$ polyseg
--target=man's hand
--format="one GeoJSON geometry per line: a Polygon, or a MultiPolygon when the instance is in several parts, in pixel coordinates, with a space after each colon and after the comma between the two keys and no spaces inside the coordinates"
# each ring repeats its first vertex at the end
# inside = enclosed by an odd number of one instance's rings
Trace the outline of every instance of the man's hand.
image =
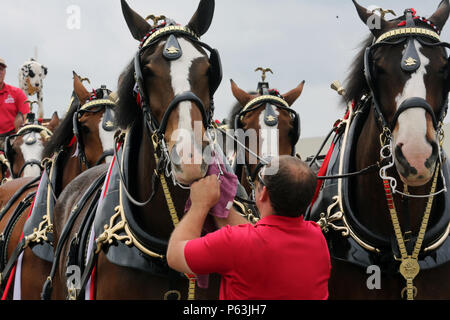
{"type": "Polygon", "coordinates": [[[190,197],[192,204],[190,209],[185,215],[173,232],[169,241],[167,255],[167,261],[170,267],[178,271],[190,274],[193,274],[186,261],[184,254],[184,249],[188,241],[200,237],[203,225],[206,217],[211,208],[217,204],[220,198],[220,183],[215,175],[211,175],[192,184],[190,197]]]}
{"type": "Polygon", "coordinates": [[[220,181],[218,180],[216,175],[210,175],[192,184],[190,196],[193,207],[204,209],[208,211],[215,206],[218,202],[220,198],[220,181]]]}

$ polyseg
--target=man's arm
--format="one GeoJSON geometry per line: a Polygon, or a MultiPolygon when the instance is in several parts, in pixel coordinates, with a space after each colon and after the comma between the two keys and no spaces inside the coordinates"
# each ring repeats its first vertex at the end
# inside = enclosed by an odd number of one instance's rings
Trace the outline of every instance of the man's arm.
{"type": "Polygon", "coordinates": [[[216,205],[220,197],[220,184],[215,175],[211,175],[195,183],[191,187],[191,200],[192,204],[190,209],[185,215],[179,224],[175,229],[172,234],[169,241],[167,255],[167,262],[171,268],[184,273],[193,274],[187,263],[184,253],[186,244],[190,240],[200,238],[205,219],[211,208],[216,205]]]}
{"type": "Polygon", "coordinates": [[[249,224],[250,222],[246,219],[238,212],[232,207],[229,212],[229,214],[227,218],[221,218],[215,217],[214,216],[217,227],[220,228],[224,227],[228,225],[233,226],[245,224],[249,224]]]}
{"type": "Polygon", "coordinates": [[[16,93],[16,98],[15,96],[17,110],[22,113],[22,114],[26,119],[26,115],[30,112],[30,107],[28,102],[25,101],[27,101],[27,97],[23,91],[21,89],[17,88],[16,93]]]}

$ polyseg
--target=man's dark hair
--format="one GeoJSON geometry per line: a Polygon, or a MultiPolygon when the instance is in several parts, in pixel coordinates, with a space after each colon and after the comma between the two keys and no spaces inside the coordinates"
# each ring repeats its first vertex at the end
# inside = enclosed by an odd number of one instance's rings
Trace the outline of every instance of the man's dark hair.
{"type": "Polygon", "coordinates": [[[298,217],[304,214],[309,205],[312,200],[315,191],[317,180],[316,176],[309,166],[301,160],[295,157],[289,156],[280,156],[278,163],[279,167],[277,173],[264,175],[264,182],[268,191],[270,202],[274,210],[276,215],[291,217],[298,217]]]}

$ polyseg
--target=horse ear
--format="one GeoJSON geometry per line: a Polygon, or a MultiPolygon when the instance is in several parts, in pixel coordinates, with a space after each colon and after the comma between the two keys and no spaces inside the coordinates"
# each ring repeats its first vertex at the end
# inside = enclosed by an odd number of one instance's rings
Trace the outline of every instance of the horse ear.
{"type": "Polygon", "coordinates": [[[193,31],[199,36],[201,36],[207,32],[212,22],[215,6],[215,0],[201,0],[197,9],[195,13],[188,24],[187,27],[193,31]]]}
{"type": "Polygon", "coordinates": [[[20,111],[16,116],[14,121],[15,131],[18,132],[19,130],[23,125],[25,121],[24,118],[23,114],[20,111]]]}
{"type": "Polygon", "coordinates": [[[385,19],[378,15],[372,12],[366,8],[360,5],[355,1],[357,0],[352,0],[355,6],[359,16],[363,22],[367,25],[372,33],[376,38],[383,34],[389,26],[389,21],[388,23],[385,19]]]}
{"type": "Polygon", "coordinates": [[[58,127],[60,120],[57,112],[54,112],[50,121],[47,127],[50,131],[53,131],[58,127]]]}
{"type": "Polygon", "coordinates": [[[122,12],[129,29],[131,33],[136,40],[141,41],[144,37],[151,29],[151,27],[148,22],[133,10],[129,6],[125,0],[121,0],[122,12]]]}
{"type": "Polygon", "coordinates": [[[294,89],[283,95],[284,100],[290,105],[288,106],[292,106],[295,101],[299,98],[302,92],[304,87],[305,81],[302,81],[299,86],[294,89]]]}
{"type": "Polygon", "coordinates": [[[73,73],[74,77],[73,88],[74,86],[74,91],[79,100],[81,105],[82,105],[89,99],[90,95],[90,94],[86,88],[84,86],[81,81],[79,76],[74,72],[73,73]]]}
{"type": "Polygon", "coordinates": [[[427,20],[431,21],[435,25],[441,30],[442,30],[444,26],[448,19],[450,12],[450,5],[449,0],[442,0],[438,7],[436,12],[427,20]]]}
{"type": "Polygon", "coordinates": [[[237,86],[237,84],[232,80],[230,80],[231,84],[232,92],[234,96],[243,107],[247,105],[252,99],[253,97],[252,95],[246,92],[237,86]]]}

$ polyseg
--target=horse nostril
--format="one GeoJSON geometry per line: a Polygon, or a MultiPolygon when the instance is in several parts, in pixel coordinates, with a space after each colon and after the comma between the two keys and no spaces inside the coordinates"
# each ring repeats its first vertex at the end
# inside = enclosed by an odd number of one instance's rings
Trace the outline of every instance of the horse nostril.
{"type": "Polygon", "coordinates": [[[432,147],[432,151],[431,155],[425,162],[425,164],[426,168],[431,169],[432,169],[436,162],[438,161],[439,157],[439,148],[438,144],[434,141],[431,141],[430,143],[432,147]]]}
{"type": "Polygon", "coordinates": [[[181,159],[175,147],[174,147],[170,153],[170,159],[173,164],[177,166],[179,166],[181,163],[181,159]]]}
{"type": "Polygon", "coordinates": [[[395,157],[398,162],[401,166],[397,168],[402,176],[407,177],[412,174],[415,175],[418,173],[417,169],[411,166],[404,155],[402,151],[402,149],[403,143],[398,143],[395,149],[395,157]]]}

